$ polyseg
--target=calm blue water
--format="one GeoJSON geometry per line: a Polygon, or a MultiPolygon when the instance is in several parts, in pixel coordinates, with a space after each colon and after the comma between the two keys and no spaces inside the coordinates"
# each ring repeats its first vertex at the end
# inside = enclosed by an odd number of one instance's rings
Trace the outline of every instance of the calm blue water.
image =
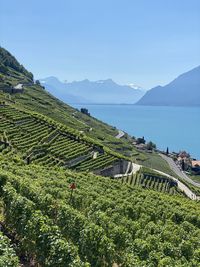
{"type": "Polygon", "coordinates": [[[156,143],[158,148],[166,150],[167,145],[171,151],[187,150],[194,158],[200,159],[200,107],[159,107],[145,106],[123,105],[83,105],[73,105],[74,107],[79,109],[83,107],[87,108],[91,114],[91,115],[116,127],[127,132],[131,135],[138,137],[144,136],[146,140],[151,140],[156,143]]]}

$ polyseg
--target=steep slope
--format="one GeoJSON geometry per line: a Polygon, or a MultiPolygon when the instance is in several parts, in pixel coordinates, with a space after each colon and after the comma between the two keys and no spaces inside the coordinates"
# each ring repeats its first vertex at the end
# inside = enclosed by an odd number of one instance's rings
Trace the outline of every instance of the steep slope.
{"type": "MultiPolygon", "coordinates": [[[[0,236],[0,266],[7,266],[25,266],[64,267],[68,266],[75,267],[123,266],[130,267],[178,266],[198,267],[200,260],[199,246],[200,234],[200,218],[199,214],[200,204],[185,198],[172,181],[148,171],[135,175],[127,176],[129,186],[121,179],[109,179],[90,172],[112,165],[114,161],[119,161],[126,158],[108,149],[103,143],[115,140],[114,136],[116,129],[79,112],[56,99],[45,91],[40,85],[34,83],[23,71],[16,70],[10,65],[5,73],[1,72],[0,113],[0,227],[3,232],[0,236]],[[22,89],[8,93],[8,89],[18,84],[23,84],[22,89]],[[94,152],[96,157],[81,160],[81,156],[94,152]],[[152,191],[151,188],[166,192],[170,194],[152,191]],[[92,124],[96,130],[87,131],[92,124]],[[70,162],[78,157],[80,162],[70,162]],[[93,132],[93,139],[88,136],[93,132]],[[99,141],[99,137],[106,138],[99,141]]],[[[115,148],[121,145],[131,145],[127,135],[121,143],[113,144],[115,148]]]]}
{"type": "MultiPolygon", "coordinates": [[[[17,71],[11,67],[7,67],[4,65],[2,60],[1,62],[5,69],[6,67],[6,73],[0,71],[0,92],[3,91],[0,95],[0,100],[5,101],[10,104],[14,104],[16,108],[23,108],[30,111],[39,113],[44,115],[52,119],[76,130],[81,131],[85,135],[99,142],[103,145],[109,146],[111,148],[128,156],[135,154],[139,155],[135,150],[131,143],[131,140],[127,139],[127,136],[117,141],[115,137],[118,133],[118,130],[114,127],[113,127],[94,118],[86,115],[75,109],[71,107],[54,97],[49,93],[41,86],[33,82],[33,78],[29,78],[29,72],[25,71],[28,73],[28,77],[23,71],[17,71]],[[23,85],[23,90],[13,89],[17,85],[23,85]],[[11,93],[14,91],[20,93],[11,93]]],[[[20,69],[22,67],[18,62],[17,65],[20,69]]],[[[10,53],[4,53],[6,57],[8,54],[10,58],[10,53]]],[[[13,56],[13,61],[17,60],[13,56]]],[[[6,51],[4,49],[0,48],[0,50],[6,51]]],[[[30,77],[33,77],[32,73],[30,77]]]]}
{"type": "Polygon", "coordinates": [[[29,164],[34,163],[50,166],[75,169],[79,171],[90,171],[107,176],[112,176],[121,172],[125,172],[127,167],[128,161],[118,154],[115,153],[93,140],[88,138],[78,131],[68,127],[66,127],[51,120],[46,117],[41,115],[23,111],[16,108],[12,105],[6,104],[1,104],[0,109],[0,119],[1,123],[0,128],[0,137],[1,135],[0,145],[2,146],[0,150],[17,153],[29,164]]]}
{"type": "Polygon", "coordinates": [[[7,75],[8,74],[9,76],[11,69],[19,73],[22,73],[25,77],[31,81],[33,80],[33,76],[32,73],[29,72],[20,64],[19,63],[8,51],[1,47],[0,48],[0,72],[7,75]]]}
{"type": "Polygon", "coordinates": [[[200,104],[200,66],[197,67],[181,75],[166,86],[159,86],[152,89],[148,91],[147,92],[137,103],[137,105],[160,105],[165,106],[163,105],[170,106],[199,106],[200,104]]]}
{"type": "MultiPolygon", "coordinates": [[[[199,259],[200,219],[199,214],[200,204],[191,201],[181,196],[173,196],[139,188],[134,188],[118,181],[96,176],[91,174],[75,173],[68,170],[46,168],[38,165],[25,165],[21,162],[17,162],[10,157],[0,155],[0,187],[2,200],[5,208],[3,215],[4,225],[14,232],[18,239],[17,251],[30,263],[33,258],[36,265],[54,267],[54,266],[63,267],[70,266],[79,267],[124,266],[128,267],[171,266],[180,266],[199,267],[199,259]],[[75,183],[74,194],[68,187],[75,183]]],[[[17,264],[11,264],[8,266],[17,266],[17,264]]]]}
{"type": "MultiPolygon", "coordinates": [[[[154,153],[152,154],[139,151],[133,146],[133,138],[126,134],[121,139],[115,139],[119,132],[116,128],[94,118],[84,114],[66,104],[54,97],[41,86],[34,83],[32,79],[28,76],[19,71],[17,71],[11,67],[9,67],[6,74],[0,71],[0,102],[12,105],[15,109],[24,110],[27,112],[32,112],[43,115],[49,119],[53,119],[56,123],[60,123],[64,126],[66,126],[79,132],[84,136],[92,139],[96,143],[109,148],[116,152],[127,156],[134,161],[136,161],[143,165],[151,166],[151,167],[167,173],[174,176],[174,174],[166,163],[159,155],[154,153]],[[19,93],[12,93],[12,88],[19,84],[23,84],[23,90],[14,90],[19,93]]],[[[21,66],[18,62],[17,66],[21,66]]]]}
{"type": "Polygon", "coordinates": [[[57,97],[60,97],[64,102],[69,103],[84,103],[107,104],[132,104],[136,102],[143,96],[144,92],[139,89],[135,89],[130,86],[124,85],[119,85],[110,79],[105,80],[93,81],[86,80],[80,81],[75,81],[71,83],[64,83],[60,82],[56,77],[50,77],[45,79],[41,79],[40,82],[44,85],[47,90],[57,97]],[[73,96],[77,98],[71,99],[70,96],[73,96]],[[75,102],[68,102],[70,101],[77,101],[75,102]]]}

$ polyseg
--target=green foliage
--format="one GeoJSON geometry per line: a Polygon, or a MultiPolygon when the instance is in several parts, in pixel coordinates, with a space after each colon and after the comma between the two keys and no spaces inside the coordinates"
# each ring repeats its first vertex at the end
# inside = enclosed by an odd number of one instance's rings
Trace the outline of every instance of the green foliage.
{"type": "MultiPolygon", "coordinates": [[[[172,174],[166,163],[155,153],[150,154],[137,152],[132,145],[133,140],[126,135],[121,140],[116,140],[117,130],[110,126],[80,112],[66,105],[43,90],[41,86],[32,82],[33,77],[5,50],[0,47],[0,57],[1,85],[13,86],[20,82],[24,84],[24,93],[12,95],[0,92],[0,129],[0,192],[4,206],[4,222],[9,230],[14,233],[19,242],[20,253],[30,259],[35,259],[37,265],[48,267],[70,267],[92,266],[96,267],[118,265],[116,266],[138,267],[177,266],[198,267],[200,260],[200,218],[199,214],[200,204],[183,197],[174,185],[169,187],[171,181],[147,169],[143,169],[141,173],[137,176],[128,177],[128,183],[137,187],[130,186],[117,180],[96,176],[88,171],[106,167],[118,160],[127,159],[126,155],[142,161],[144,165],[172,174]],[[85,172],[77,172],[62,168],[67,166],[85,172]],[[77,188],[72,192],[69,186],[73,180],[77,188]],[[99,151],[96,159],[92,159],[92,153],[99,151]],[[145,190],[141,187],[162,191],[145,190]],[[29,159],[32,164],[26,165],[29,159]]],[[[18,260],[10,243],[0,236],[0,247],[4,248],[0,258],[0,266],[18,266],[18,260]]]]}
{"type": "Polygon", "coordinates": [[[156,148],[156,144],[155,144],[151,141],[147,143],[146,146],[147,150],[152,150],[156,148]]]}
{"type": "Polygon", "coordinates": [[[43,216],[42,211],[37,211],[34,203],[26,198],[17,194],[16,190],[8,184],[4,186],[4,191],[3,195],[5,204],[5,216],[6,222],[12,229],[16,231],[19,236],[22,240],[22,250],[25,250],[28,254],[28,255],[33,257],[36,256],[39,263],[43,266],[56,266],[60,267],[69,266],[83,266],[77,254],[77,248],[70,244],[64,239],[62,237],[58,227],[54,226],[51,220],[47,216],[43,216]]]}
{"type": "Polygon", "coordinates": [[[122,178],[122,182],[128,183],[129,185],[133,186],[137,186],[148,189],[152,189],[160,192],[164,192],[170,194],[176,194],[183,195],[183,194],[179,189],[176,182],[173,180],[150,169],[145,167],[142,167],[139,172],[133,175],[122,178]]]}
{"type": "Polygon", "coordinates": [[[19,267],[19,260],[13,248],[10,243],[10,241],[6,236],[5,237],[1,231],[0,232],[0,267],[19,267]]]}
{"type": "Polygon", "coordinates": [[[1,169],[2,185],[4,193],[3,197],[6,205],[5,214],[6,221],[10,228],[17,232],[24,250],[28,251],[31,256],[36,255],[38,261],[44,266],[53,266],[58,259],[57,254],[63,261],[81,258],[81,262],[89,263],[93,266],[111,266],[114,262],[126,266],[166,266],[186,266],[197,267],[199,262],[200,219],[199,214],[199,204],[180,196],[173,196],[139,188],[131,188],[117,181],[89,174],[76,173],[68,170],[57,169],[59,170],[48,169],[35,165],[17,165],[12,162],[8,163],[6,159],[2,159],[1,169]],[[77,186],[72,198],[70,190],[68,186],[73,180],[77,186]],[[51,243],[51,238],[58,239],[59,248],[54,246],[55,242],[51,243]],[[71,254],[68,258],[65,248],[70,247],[71,254]],[[62,247],[61,243],[66,244],[62,247]]]}
{"type": "Polygon", "coordinates": [[[32,80],[33,80],[33,75],[29,72],[21,65],[19,63],[8,51],[1,47],[0,48],[0,63],[1,61],[0,67],[0,71],[5,74],[9,71],[9,68],[11,68],[18,72],[22,73],[28,77],[32,80]]]}
{"type": "Polygon", "coordinates": [[[142,161],[138,161],[139,163],[145,167],[156,169],[166,173],[173,176],[173,177],[177,177],[177,176],[170,168],[168,164],[161,156],[154,152],[153,152],[145,157],[147,158],[142,161]]]}
{"type": "MultiPolygon", "coordinates": [[[[91,171],[103,168],[112,164],[121,158],[126,158],[119,154],[118,154],[103,146],[94,140],[85,136],[81,136],[79,131],[72,129],[54,121],[41,114],[26,112],[8,105],[1,107],[0,108],[1,121],[0,130],[2,142],[5,142],[2,148],[7,148],[7,150],[4,149],[4,153],[13,148],[19,152],[23,153],[23,158],[26,159],[29,164],[33,162],[50,166],[65,166],[75,168],[78,170],[89,170],[91,171]],[[101,150],[101,154],[94,161],[91,154],[97,150],[101,150]]],[[[15,158],[15,160],[20,160],[19,158],[15,158]]]]}

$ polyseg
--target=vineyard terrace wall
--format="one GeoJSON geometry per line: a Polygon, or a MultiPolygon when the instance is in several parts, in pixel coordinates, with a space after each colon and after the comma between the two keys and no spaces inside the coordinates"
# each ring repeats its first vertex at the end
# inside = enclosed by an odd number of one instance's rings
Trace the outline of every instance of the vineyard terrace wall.
{"type": "Polygon", "coordinates": [[[124,174],[126,172],[128,165],[128,163],[129,161],[122,159],[112,164],[112,166],[109,166],[103,169],[95,170],[94,172],[95,174],[104,176],[113,177],[118,174],[124,174]]]}

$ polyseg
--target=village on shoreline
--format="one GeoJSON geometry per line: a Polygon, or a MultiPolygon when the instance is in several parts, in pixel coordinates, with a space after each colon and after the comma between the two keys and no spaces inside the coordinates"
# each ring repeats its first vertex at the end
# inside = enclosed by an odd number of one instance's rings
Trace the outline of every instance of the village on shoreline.
{"type": "Polygon", "coordinates": [[[161,150],[157,149],[155,144],[151,141],[147,143],[143,136],[142,138],[138,138],[134,140],[133,144],[138,150],[143,151],[148,153],[152,153],[154,151],[160,154],[166,155],[167,156],[171,158],[176,164],[180,170],[185,172],[185,173],[193,176],[198,175],[200,175],[200,160],[197,159],[192,157],[189,153],[184,150],[177,152],[169,152],[169,148],[167,147],[166,151],[161,150]]]}

